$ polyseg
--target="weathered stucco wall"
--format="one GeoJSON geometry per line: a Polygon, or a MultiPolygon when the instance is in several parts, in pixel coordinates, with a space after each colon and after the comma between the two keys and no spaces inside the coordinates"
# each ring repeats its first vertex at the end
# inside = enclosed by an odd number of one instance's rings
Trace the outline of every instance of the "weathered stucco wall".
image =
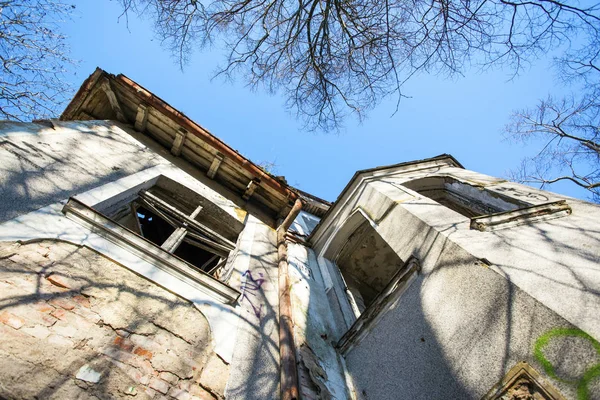
{"type": "MultiPolygon", "coordinates": [[[[558,335],[543,350],[543,354],[559,371],[558,375],[575,384],[566,384],[545,374],[544,364],[536,355],[536,346],[556,329],[570,329],[577,332],[583,332],[531,297],[505,278],[441,235],[416,221],[400,230],[391,214],[389,222],[384,220],[380,226],[382,235],[390,240],[392,245],[412,250],[422,261],[424,267],[419,277],[361,342],[345,356],[348,369],[361,393],[365,391],[367,399],[415,398],[420,399],[443,398],[480,399],[519,361],[528,361],[568,398],[577,398],[578,384],[585,374],[600,363],[594,339],[558,335]]],[[[590,382],[590,398],[600,394],[594,382],[590,382]]],[[[411,219],[409,214],[401,217],[405,223],[411,219]]]]}
{"type": "Polygon", "coordinates": [[[222,395],[228,375],[228,368],[212,351],[212,338],[207,320],[193,304],[142,278],[87,248],[57,241],[42,241],[29,244],[5,243],[0,244],[0,337],[0,398],[117,398],[122,397],[149,398],[159,394],[181,399],[197,398],[210,399],[222,395]]]}
{"type": "Polygon", "coordinates": [[[0,196],[0,222],[13,218],[19,215],[67,198],[71,196],[142,170],[166,162],[162,158],[140,145],[115,124],[109,121],[52,122],[52,124],[18,123],[3,121],[0,125],[0,196]]]}
{"type": "MultiPolygon", "coordinates": [[[[279,368],[276,252],[271,220],[254,207],[207,177],[188,163],[174,156],[150,139],[123,126],[109,121],[89,121],[85,122],[54,122],[54,127],[38,124],[7,124],[0,126],[0,139],[10,148],[27,142],[41,148],[51,148],[58,159],[42,168],[32,166],[25,170],[20,169],[38,154],[23,152],[17,160],[12,153],[0,150],[0,165],[7,165],[0,177],[7,182],[23,179],[20,188],[1,192],[6,218],[15,217],[0,224],[0,242],[28,241],[40,239],[57,239],[71,243],[60,246],[86,247],[98,252],[114,262],[117,267],[162,293],[175,293],[201,311],[212,333],[209,348],[213,350],[204,370],[215,371],[215,376],[201,385],[215,395],[227,392],[228,398],[245,398],[270,399],[279,389],[279,368]],[[96,231],[68,219],[61,211],[69,195],[102,212],[116,202],[154,184],[162,175],[196,192],[245,225],[230,256],[233,274],[229,285],[243,293],[236,304],[225,304],[155,265],[150,261],[119,246],[96,231]],[[228,369],[236,372],[230,375],[228,369]]],[[[129,292],[110,299],[116,308],[121,297],[126,296],[128,301],[146,304],[146,295],[129,292]]],[[[13,346],[14,338],[28,337],[24,330],[27,326],[23,325],[18,329],[10,328],[11,340],[0,339],[0,345],[13,346]]],[[[178,320],[182,330],[204,329],[193,320],[178,320]]],[[[130,280],[117,274],[113,281],[100,283],[108,288],[130,280]]],[[[22,370],[14,373],[22,386],[26,375],[22,370]]],[[[105,393],[120,393],[113,384],[105,393]]],[[[26,316],[16,312],[11,314],[26,321],[26,316]]],[[[97,257],[88,259],[85,265],[97,262],[97,257]]],[[[152,327],[152,314],[144,314],[152,327]]],[[[202,398],[203,393],[194,385],[196,394],[202,398]]],[[[26,350],[14,347],[14,355],[26,350]]],[[[181,393],[179,399],[188,399],[188,393],[181,393]]],[[[98,345],[114,346],[109,340],[98,345]]],[[[34,389],[42,391],[45,381],[34,389]]],[[[30,361],[35,362],[36,356],[30,353],[30,361]]],[[[73,379],[69,387],[81,382],[73,379]]],[[[146,391],[138,390],[137,396],[142,396],[146,391]]],[[[85,333],[73,332],[78,338],[85,333]]],[[[11,270],[8,277],[16,275],[11,270]]],[[[40,278],[46,287],[48,282],[40,278]]],[[[75,309],[65,311],[74,314],[75,309]]],[[[44,393],[53,393],[51,388],[44,393]]]]}
{"type": "Polygon", "coordinates": [[[302,399],[310,400],[323,399],[348,399],[350,395],[346,386],[344,370],[334,346],[336,341],[338,327],[335,323],[331,308],[327,299],[323,280],[314,251],[300,244],[288,243],[288,251],[289,271],[291,290],[291,300],[294,325],[294,337],[298,355],[298,364],[300,391],[302,399]]]}
{"type": "Polygon", "coordinates": [[[231,364],[231,375],[226,393],[227,399],[237,399],[244,400],[277,398],[279,391],[280,374],[279,361],[279,309],[277,251],[275,245],[276,236],[275,231],[255,218],[250,216],[240,239],[239,261],[231,281],[232,286],[238,288],[242,293],[236,308],[239,318],[237,322],[237,339],[231,364]]]}
{"type": "Polygon", "coordinates": [[[333,211],[323,222],[312,239],[317,254],[334,258],[353,228],[350,216],[359,210],[376,230],[404,261],[412,254],[421,259],[422,271],[404,295],[346,356],[346,363],[361,396],[371,399],[420,398],[480,398],[500,380],[518,361],[527,361],[568,398],[592,399],[600,395],[600,357],[598,340],[600,336],[600,268],[599,206],[456,168],[437,168],[430,174],[450,174],[474,185],[522,198],[533,204],[565,198],[573,211],[571,215],[490,232],[470,230],[468,218],[400,185],[406,179],[428,175],[421,170],[407,176],[400,174],[367,178],[359,176],[333,211]]]}

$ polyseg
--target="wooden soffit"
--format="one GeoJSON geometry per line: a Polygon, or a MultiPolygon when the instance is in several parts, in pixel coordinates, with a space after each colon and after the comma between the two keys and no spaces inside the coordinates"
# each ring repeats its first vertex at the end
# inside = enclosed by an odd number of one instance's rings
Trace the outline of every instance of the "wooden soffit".
{"type": "Polygon", "coordinates": [[[299,197],[313,205],[313,212],[321,217],[329,207],[329,203],[304,193],[300,193],[286,184],[285,180],[271,175],[230,147],[218,138],[158,97],[124,75],[112,75],[98,68],[84,82],[61,116],[60,120],[115,120],[129,125],[134,129],[149,136],[170,150],[173,155],[184,158],[213,179],[239,194],[243,199],[265,207],[274,215],[286,215],[294,201],[299,197]]]}

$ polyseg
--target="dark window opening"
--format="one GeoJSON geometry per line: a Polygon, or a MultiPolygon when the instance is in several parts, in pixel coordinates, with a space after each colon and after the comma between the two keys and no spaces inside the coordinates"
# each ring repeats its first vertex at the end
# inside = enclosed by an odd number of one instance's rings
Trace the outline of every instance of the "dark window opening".
{"type": "Polygon", "coordinates": [[[208,273],[219,263],[221,259],[218,255],[194,246],[184,241],[174,252],[175,255],[193,265],[203,271],[208,273]]]}
{"type": "Polygon", "coordinates": [[[136,210],[137,217],[139,221],[142,236],[159,246],[163,244],[175,230],[175,228],[151,211],[140,205],[136,210]]]}
{"type": "Polygon", "coordinates": [[[226,282],[231,274],[231,270],[226,270],[226,262],[230,253],[235,247],[235,242],[244,225],[237,219],[202,196],[165,177],[161,177],[153,187],[138,192],[136,197],[130,197],[124,201],[111,205],[109,215],[113,220],[168,252],[178,257],[197,269],[210,274],[226,282]]]}

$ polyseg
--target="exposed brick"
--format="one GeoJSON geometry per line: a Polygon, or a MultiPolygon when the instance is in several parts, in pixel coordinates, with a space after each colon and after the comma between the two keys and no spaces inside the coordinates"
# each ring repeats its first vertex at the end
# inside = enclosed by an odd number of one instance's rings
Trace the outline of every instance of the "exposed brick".
{"type": "Polygon", "coordinates": [[[13,276],[8,279],[4,279],[4,283],[5,282],[13,286],[19,290],[23,292],[30,293],[35,293],[37,289],[36,284],[32,277],[25,275],[21,275],[19,276],[13,276]]]}
{"type": "Polygon", "coordinates": [[[76,337],[78,333],[78,331],[76,327],[69,324],[64,323],[66,322],[62,322],[56,324],[52,326],[51,330],[55,333],[62,336],[70,338],[76,337]]]}
{"type": "Polygon", "coordinates": [[[90,302],[88,298],[82,295],[78,294],[78,295],[73,296],[73,300],[80,305],[86,308],[90,308],[90,302]]]}
{"type": "Polygon", "coordinates": [[[176,384],[179,379],[177,376],[169,372],[165,371],[166,372],[161,372],[159,375],[160,378],[168,382],[173,385],[174,384],[176,384]]]}
{"type": "Polygon", "coordinates": [[[59,307],[68,310],[73,310],[76,306],[74,302],[66,298],[62,297],[57,297],[48,301],[48,303],[56,307],[59,307]]]}
{"type": "Polygon", "coordinates": [[[145,375],[137,368],[125,363],[119,361],[112,358],[105,358],[113,364],[123,371],[133,380],[137,383],[144,385],[148,385],[150,379],[150,375],[145,375]]]}
{"type": "Polygon", "coordinates": [[[178,400],[190,400],[192,399],[192,395],[190,393],[185,390],[178,388],[171,388],[171,389],[168,394],[178,400]]]}
{"type": "Polygon", "coordinates": [[[229,366],[225,363],[214,352],[210,357],[203,370],[200,377],[200,384],[204,387],[210,389],[213,393],[224,394],[225,389],[229,376],[229,366]]]}
{"type": "Polygon", "coordinates": [[[44,313],[49,313],[55,309],[55,308],[44,301],[38,301],[40,302],[33,303],[32,306],[34,308],[38,311],[44,313]]]}
{"type": "Polygon", "coordinates": [[[60,320],[62,320],[66,318],[67,316],[67,312],[62,309],[55,309],[55,310],[51,312],[51,315],[60,320]]]}
{"type": "Polygon", "coordinates": [[[146,395],[151,399],[155,397],[157,393],[156,391],[150,388],[146,388],[145,391],[146,395]]]}
{"type": "Polygon", "coordinates": [[[47,327],[39,325],[34,325],[36,326],[22,328],[22,331],[30,335],[39,339],[46,339],[51,333],[51,332],[47,327]]]}
{"type": "Polygon", "coordinates": [[[7,311],[2,311],[4,312],[0,312],[0,323],[2,323],[11,327],[15,329],[19,329],[24,325],[25,321],[21,318],[7,311]]]}
{"type": "Polygon", "coordinates": [[[23,254],[19,253],[17,253],[15,254],[10,256],[9,259],[15,263],[22,265],[25,264],[25,265],[30,263],[29,259],[23,254]]]}
{"type": "Polygon", "coordinates": [[[154,377],[150,380],[149,387],[163,394],[165,394],[169,391],[170,387],[170,385],[166,382],[156,377],[154,377]]]}
{"type": "Polygon", "coordinates": [[[192,382],[189,380],[180,380],[178,384],[178,387],[183,390],[189,392],[192,382]]]}
{"type": "Polygon", "coordinates": [[[197,384],[192,384],[189,391],[192,395],[199,398],[203,400],[215,400],[215,397],[209,392],[197,384]]]}
{"type": "Polygon", "coordinates": [[[11,312],[26,321],[25,325],[28,326],[42,325],[47,326],[52,326],[57,320],[49,314],[38,311],[34,308],[29,305],[12,308],[11,312]]]}
{"type": "Polygon", "coordinates": [[[63,288],[67,288],[67,289],[71,288],[71,286],[69,280],[63,276],[56,274],[51,274],[46,277],[46,278],[49,282],[56,286],[63,288]]]}
{"type": "Polygon", "coordinates": [[[74,309],[73,308],[72,312],[84,318],[90,322],[94,324],[98,323],[100,321],[101,317],[96,313],[90,309],[78,307],[74,309]]]}
{"type": "Polygon", "coordinates": [[[133,352],[135,352],[133,353],[149,360],[151,359],[153,354],[149,351],[145,349],[140,347],[136,347],[133,352]]]}
{"type": "Polygon", "coordinates": [[[135,345],[141,348],[146,349],[151,351],[164,349],[164,347],[154,340],[153,341],[153,336],[138,335],[134,333],[130,336],[130,340],[132,340],[135,345]]]}
{"type": "Polygon", "coordinates": [[[129,340],[120,336],[116,336],[113,342],[113,344],[125,351],[132,351],[134,347],[134,344],[129,340]]]}
{"type": "Polygon", "coordinates": [[[151,364],[148,360],[139,358],[128,352],[123,351],[117,348],[111,346],[111,347],[102,348],[98,350],[101,353],[108,357],[138,368],[144,375],[154,375],[155,371],[151,364]]]}
{"type": "Polygon", "coordinates": [[[73,341],[66,338],[62,336],[54,334],[51,334],[47,339],[48,342],[54,344],[61,346],[69,347],[73,347],[75,344],[73,341]]]}

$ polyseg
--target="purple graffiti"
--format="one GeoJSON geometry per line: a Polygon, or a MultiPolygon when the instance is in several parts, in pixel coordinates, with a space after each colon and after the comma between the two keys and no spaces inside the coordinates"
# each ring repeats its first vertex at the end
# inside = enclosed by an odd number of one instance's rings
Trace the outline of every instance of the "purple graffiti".
{"type": "Polygon", "coordinates": [[[241,275],[246,278],[244,282],[241,287],[242,294],[240,302],[242,302],[246,299],[252,308],[256,317],[260,319],[262,312],[263,304],[257,304],[258,302],[257,293],[261,288],[265,280],[262,273],[259,273],[260,278],[254,278],[251,271],[247,270],[241,275]]]}

